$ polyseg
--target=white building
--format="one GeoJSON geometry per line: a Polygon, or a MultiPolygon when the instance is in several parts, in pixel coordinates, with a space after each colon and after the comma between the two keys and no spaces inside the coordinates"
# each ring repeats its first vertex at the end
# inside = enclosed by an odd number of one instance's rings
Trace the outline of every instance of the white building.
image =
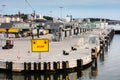
{"type": "Polygon", "coordinates": [[[67,15],[66,18],[66,22],[71,22],[72,20],[72,15],[67,15]]]}
{"type": "Polygon", "coordinates": [[[0,23],[10,23],[11,21],[14,22],[22,22],[23,20],[18,17],[11,17],[13,18],[9,17],[0,17],[0,23]]]}
{"type": "Polygon", "coordinates": [[[102,22],[101,25],[102,30],[103,29],[108,27],[108,23],[106,22],[102,22]]]}
{"type": "Polygon", "coordinates": [[[44,16],[45,15],[40,14],[39,17],[40,15],[40,19],[44,19],[43,15],[44,16]]]}
{"type": "Polygon", "coordinates": [[[44,15],[40,14],[38,14],[37,16],[36,14],[36,19],[44,19],[44,15]]]}
{"type": "Polygon", "coordinates": [[[0,23],[10,23],[11,19],[10,17],[0,17],[0,23]]]}

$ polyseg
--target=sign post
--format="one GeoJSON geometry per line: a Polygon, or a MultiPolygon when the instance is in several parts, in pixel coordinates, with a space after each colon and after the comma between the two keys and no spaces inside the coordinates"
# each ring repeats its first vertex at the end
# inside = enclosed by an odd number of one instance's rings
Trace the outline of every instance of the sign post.
{"type": "Polygon", "coordinates": [[[39,59],[41,59],[41,52],[39,52],[39,59]]]}
{"type": "Polygon", "coordinates": [[[39,59],[41,59],[41,52],[48,52],[49,50],[49,40],[47,39],[33,39],[32,38],[31,43],[32,52],[39,52],[39,59]]]}

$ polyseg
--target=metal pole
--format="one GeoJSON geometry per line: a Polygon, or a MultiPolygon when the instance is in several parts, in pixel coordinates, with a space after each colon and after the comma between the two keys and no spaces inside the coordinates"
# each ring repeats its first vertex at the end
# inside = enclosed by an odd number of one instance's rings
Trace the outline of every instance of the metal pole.
{"type": "Polygon", "coordinates": [[[52,15],[52,11],[50,11],[50,17],[54,17],[52,15]]]}
{"type": "Polygon", "coordinates": [[[62,18],[62,8],[64,7],[60,7],[61,11],[61,20],[62,18]]]}
{"type": "Polygon", "coordinates": [[[41,59],[41,52],[39,52],[39,59],[41,59]]]}
{"type": "Polygon", "coordinates": [[[2,9],[0,10],[1,12],[2,17],[4,13],[5,12],[3,12],[6,5],[2,5],[2,9]]]}

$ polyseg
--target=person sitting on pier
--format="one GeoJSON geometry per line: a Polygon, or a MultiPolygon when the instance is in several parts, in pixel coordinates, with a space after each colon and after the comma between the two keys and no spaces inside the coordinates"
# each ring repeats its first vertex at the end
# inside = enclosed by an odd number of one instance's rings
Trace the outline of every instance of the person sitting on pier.
{"type": "Polygon", "coordinates": [[[64,50],[63,51],[64,56],[65,55],[69,55],[69,53],[64,50]]]}
{"type": "Polygon", "coordinates": [[[78,49],[72,46],[71,49],[71,50],[76,51],[78,49]]]}

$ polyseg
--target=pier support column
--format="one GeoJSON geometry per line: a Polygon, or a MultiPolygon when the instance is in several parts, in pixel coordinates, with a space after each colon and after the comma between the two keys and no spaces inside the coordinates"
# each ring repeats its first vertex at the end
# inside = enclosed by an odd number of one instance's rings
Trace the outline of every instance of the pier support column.
{"type": "MultiPolygon", "coordinates": [[[[13,80],[13,73],[11,72],[5,72],[6,78],[6,80],[13,80]]],[[[0,79],[3,80],[5,79],[0,79]]]]}
{"type": "Polygon", "coordinates": [[[82,70],[77,70],[77,79],[78,79],[83,76],[83,74],[82,70]]]}
{"type": "MultiPolygon", "coordinates": [[[[43,80],[41,78],[41,74],[37,73],[39,74],[34,74],[34,79],[32,80],[43,80]]],[[[26,78],[25,80],[27,80],[26,78]]],[[[28,80],[29,80],[29,79],[28,78],[28,80]]]]}
{"type": "Polygon", "coordinates": [[[10,62],[6,62],[6,69],[12,71],[12,64],[14,63],[10,62]]]}
{"type": "Polygon", "coordinates": [[[74,29],[74,35],[78,35],[79,33],[79,28],[78,27],[74,29]]]}
{"type": "Polygon", "coordinates": [[[99,57],[100,61],[102,61],[103,63],[104,59],[104,52],[102,54],[101,53],[99,57]]]}
{"type": "Polygon", "coordinates": [[[39,39],[39,27],[37,30],[37,36],[39,39]]]}
{"type": "Polygon", "coordinates": [[[104,52],[104,41],[102,40],[100,40],[100,54],[103,54],[104,52]]]}
{"type": "Polygon", "coordinates": [[[24,80],[31,80],[31,76],[33,76],[29,73],[24,73],[24,80]]]}
{"type": "Polygon", "coordinates": [[[72,36],[72,32],[73,31],[69,30],[69,36],[72,36]]]}
{"type": "Polygon", "coordinates": [[[62,77],[61,79],[60,74],[54,74],[53,76],[53,80],[62,80],[62,77]]]}
{"type": "Polygon", "coordinates": [[[84,33],[84,28],[82,28],[82,33],[84,33]]]}
{"type": "Polygon", "coordinates": [[[34,70],[36,71],[41,70],[41,63],[40,62],[38,63],[35,62],[34,65],[34,70]]]}
{"type": "Polygon", "coordinates": [[[45,61],[44,63],[44,69],[45,71],[49,71],[50,69],[50,62],[46,63],[45,61]]]}
{"type": "Polygon", "coordinates": [[[97,68],[91,67],[91,76],[95,77],[98,76],[98,68],[96,67],[97,68]]]}
{"type": "Polygon", "coordinates": [[[60,69],[60,62],[53,62],[53,66],[54,70],[56,70],[60,69]]]}
{"type": "Polygon", "coordinates": [[[95,69],[97,68],[97,58],[94,57],[92,60],[93,61],[92,64],[92,68],[95,69]]]}
{"type": "Polygon", "coordinates": [[[44,79],[42,80],[52,80],[50,75],[44,75],[44,79]]]}
{"type": "Polygon", "coordinates": [[[63,61],[62,64],[62,69],[68,69],[69,67],[69,62],[67,61],[63,61]]]}
{"type": "Polygon", "coordinates": [[[83,34],[85,32],[85,28],[83,28],[83,34]]]}
{"type": "Polygon", "coordinates": [[[82,28],[80,28],[80,33],[82,33],[82,28]]]}
{"type": "Polygon", "coordinates": [[[84,33],[84,28],[81,28],[81,32],[84,33]]]}
{"type": "Polygon", "coordinates": [[[77,29],[77,34],[79,34],[79,28],[77,26],[76,31],[77,29]]]}
{"type": "Polygon", "coordinates": [[[26,63],[25,61],[24,66],[24,70],[27,71],[31,70],[31,63],[26,63]]]}
{"type": "Polygon", "coordinates": [[[97,56],[96,49],[92,49],[91,52],[92,64],[92,66],[93,68],[97,68],[97,56]]]}
{"type": "Polygon", "coordinates": [[[84,28],[84,34],[86,32],[86,28],[84,28]]]}
{"type": "Polygon", "coordinates": [[[83,60],[82,59],[78,59],[77,62],[77,69],[78,69],[82,70],[83,62],[83,60]]]}
{"type": "Polygon", "coordinates": [[[87,30],[87,28],[85,28],[85,33],[87,30]]]}
{"type": "Polygon", "coordinates": [[[67,37],[67,31],[65,29],[65,37],[67,37]]]}
{"type": "Polygon", "coordinates": [[[69,80],[69,76],[68,73],[65,73],[62,75],[63,79],[61,80],[69,80]]]}
{"type": "Polygon", "coordinates": [[[76,33],[76,29],[74,29],[74,36],[76,33]]]}

